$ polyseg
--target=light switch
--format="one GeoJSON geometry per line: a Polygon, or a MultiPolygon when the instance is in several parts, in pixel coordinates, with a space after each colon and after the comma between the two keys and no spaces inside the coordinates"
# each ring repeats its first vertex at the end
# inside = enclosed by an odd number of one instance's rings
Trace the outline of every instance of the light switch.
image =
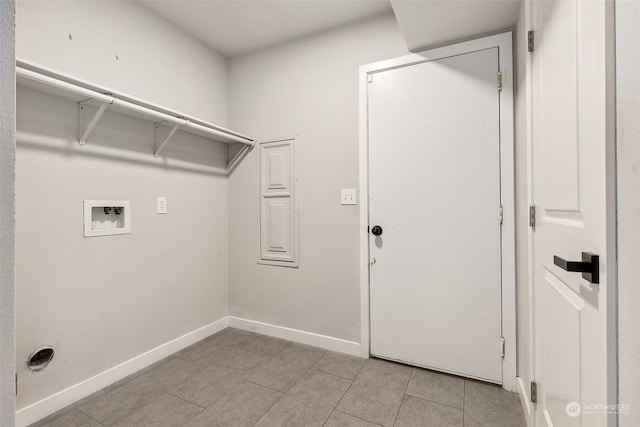
{"type": "Polygon", "coordinates": [[[166,214],[167,212],[167,198],[165,197],[158,197],[157,200],[157,214],[166,214]]]}
{"type": "Polygon", "coordinates": [[[344,205],[356,205],[356,189],[342,189],[341,192],[341,204],[344,205]]]}

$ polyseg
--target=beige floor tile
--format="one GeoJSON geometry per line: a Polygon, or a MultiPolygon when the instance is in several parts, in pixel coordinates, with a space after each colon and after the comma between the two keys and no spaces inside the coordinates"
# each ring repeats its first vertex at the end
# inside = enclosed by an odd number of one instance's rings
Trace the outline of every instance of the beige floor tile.
{"type": "Polygon", "coordinates": [[[449,406],[439,404],[410,396],[405,396],[399,410],[394,426],[399,427],[463,427],[463,410],[449,406]]]}
{"type": "Polygon", "coordinates": [[[419,368],[414,368],[407,389],[406,394],[412,396],[438,403],[462,409],[464,401],[464,379],[419,368]]]}
{"type": "Polygon", "coordinates": [[[310,371],[297,383],[255,424],[262,427],[273,426],[322,426],[329,416],[348,388],[351,382],[346,379],[317,371],[310,371]]]}
{"type": "Polygon", "coordinates": [[[313,369],[335,375],[352,380],[356,377],[368,359],[343,354],[331,351],[327,351],[321,359],[314,365],[313,369]]]}
{"type": "Polygon", "coordinates": [[[411,368],[398,364],[376,359],[369,359],[336,409],[342,412],[376,423],[387,426],[392,426],[401,403],[411,374],[411,368]]]}
{"type": "Polygon", "coordinates": [[[241,382],[227,394],[218,400],[193,419],[186,425],[189,427],[215,427],[230,426],[228,427],[252,426],[280,399],[283,394],[279,392],[251,383],[245,381],[241,382]]]}
{"type": "Polygon", "coordinates": [[[204,408],[207,407],[226,394],[247,375],[245,373],[237,370],[213,367],[205,369],[198,375],[174,387],[167,389],[169,393],[204,408]]]}
{"type": "Polygon", "coordinates": [[[54,417],[47,417],[47,419],[31,425],[31,427],[101,427],[102,425],[88,416],[76,410],[73,410],[54,417]]]}
{"type": "Polygon", "coordinates": [[[263,353],[271,355],[275,355],[284,349],[290,342],[290,341],[263,335],[258,335],[252,339],[242,346],[243,349],[259,353],[263,353]]]}
{"type": "Polygon", "coordinates": [[[122,386],[131,381],[131,379],[127,377],[96,392],[84,398],[79,400],[47,417],[31,425],[31,427],[39,427],[47,424],[60,417],[60,416],[70,412],[86,404],[91,401],[96,399],[121,386],[122,386]]]}
{"type": "Polygon", "coordinates": [[[342,413],[338,411],[334,411],[324,425],[324,427],[378,427],[380,424],[375,424],[368,421],[357,418],[347,414],[342,413]]]}
{"type": "Polygon", "coordinates": [[[177,358],[170,358],[165,360],[167,362],[157,365],[152,369],[147,371],[141,375],[137,376],[137,379],[145,379],[152,380],[157,382],[167,389],[175,386],[197,375],[207,368],[206,367],[177,358]]]}
{"type": "Polygon", "coordinates": [[[286,392],[324,355],[325,350],[314,347],[297,344],[290,344],[286,348],[276,355],[267,363],[250,374],[246,379],[251,382],[282,392],[286,392]]]}
{"type": "Polygon", "coordinates": [[[168,427],[179,427],[183,426],[204,409],[168,394],[163,395],[163,396],[129,416],[114,425],[118,427],[138,427],[142,426],[149,427],[157,426],[168,427]]]}
{"type": "Polygon", "coordinates": [[[157,399],[164,394],[164,386],[156,381],[145,377],[141,377],[132,380],[121,386],[79,407],[78,410],[105,425],[111,425],[132,414],[143,407],[157,399]]]}
{"type": "Polygon", "coordinates": [[[527,427],[517,395],[491,385],[377,359],[362,359],[236,329],[229,328],[99,391],[36,423],[32,427],[95,427],[118,424],[122,426],[251,426],[257,422],[261,426],[293,426],[312,425],[333,427],[348,426],[352,427],[391,426],[395,422],[397,426],[460,426],[464,420],[464,427],[527,427]]]}
{"type": "Polygon", "coordinates": [[[184,360],[209,367],[214,365],[234,350],[242,346],[255,337],[257,334],[245,331],[234,329],[230,329],[224,333],[217,336],[190,350],[180,354],[180,358],[184,360]]]}
{"type": "Polygon", "coordinates": [[[248,375],[254,370],[264,365],[270,361],[272,357],[268,355],[257,353],[240,348],[233,350],[226,356],[213,366],[215,369],[225,369],[242,372],[248,375]]]}

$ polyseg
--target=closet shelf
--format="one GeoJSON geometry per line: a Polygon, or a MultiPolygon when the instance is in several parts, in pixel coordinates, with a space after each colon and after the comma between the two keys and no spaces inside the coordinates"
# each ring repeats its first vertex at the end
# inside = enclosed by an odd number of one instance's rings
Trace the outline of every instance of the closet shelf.
{"type": "MultiPolygon", "coordinates": [[[[156,126],[154,154],[156,158],[178,130],[225,144],[242,144],[246,146],[239,152],[247,152],[255,143],[253,139],[244,135],[199,119],[129,96],[93,84],[24,60],[16,60],[16,76],[18,85],[30,88],[78,102],[79,122],[78,139],[79,145],[84,145],[106,109],[141,119],[154,122],[156,126]],[[86,106],[96,107],[97,111],[91,116],[86,106]],[[161,132],[160,127],[169,127],[170,132],[161,132]]],[[[237,159],[233,158],[228,164],[228,168],[232,167],[237,159]]]]}

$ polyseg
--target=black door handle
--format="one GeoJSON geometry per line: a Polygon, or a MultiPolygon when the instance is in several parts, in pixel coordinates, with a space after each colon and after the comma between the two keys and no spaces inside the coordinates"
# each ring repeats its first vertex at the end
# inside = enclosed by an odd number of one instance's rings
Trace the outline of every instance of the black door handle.
{"type": "Polygon", "coordinates": [[[582,252],[582,261],[569,261],[554,255],[554,264],[564,270],[571,272],[581,272],[583,278],[592,283],[599,284],[599,256],[592,253],[582,252]]]}
{"type": "Polygon", "coordinates": [[[371,230],[371,233],[376,236],[380,236],[382,233],[383,232],[382,227],[381,227],[377,225],[375,226],[373,226],[371,230]]]}

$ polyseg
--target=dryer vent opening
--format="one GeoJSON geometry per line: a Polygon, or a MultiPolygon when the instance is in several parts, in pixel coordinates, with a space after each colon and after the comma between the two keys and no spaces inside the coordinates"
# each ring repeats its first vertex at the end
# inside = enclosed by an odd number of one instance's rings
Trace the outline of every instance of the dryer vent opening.
{"type": "Polygon", "coordinates": [[[40,371],[44,369],[54,357],[54,352],[53,348],[49,347],[43,347],[33,352],[29,357],[27,363],[30,370],[35,371],[40,371]]]}

